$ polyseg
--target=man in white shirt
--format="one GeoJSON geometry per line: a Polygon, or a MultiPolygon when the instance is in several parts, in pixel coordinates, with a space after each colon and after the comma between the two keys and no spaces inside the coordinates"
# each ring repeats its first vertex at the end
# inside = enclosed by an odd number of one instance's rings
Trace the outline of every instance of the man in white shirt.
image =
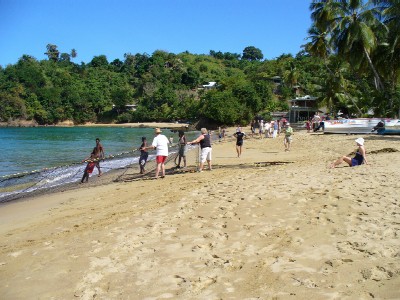
{"type": "Polygon", "coordinates": [[[153,140],[152,145],[148,147],[144,147],[144,148],[140,150],[155,149],[157,150],[156,155],[156,160],[157,166],[155,176],[156,179],[158,179],[159,173],[161,169],[162,173],[161,179],[165,177],[165,162],[168,156],[168,146],[169,142],[168,138],[164,135],[161,134],[161,132],[160,128],[155,128],[155,135],[156,135],[153,140]]]}
{"type": "Polygon", "coordinates": [[[320,115],[319,117],[319,112],[316,112],[316,113],[313,118],[312,121],[314,125],[313,126],[313,131],[316,132],[319,128],[320,123],[321,119],[320,115]]]}

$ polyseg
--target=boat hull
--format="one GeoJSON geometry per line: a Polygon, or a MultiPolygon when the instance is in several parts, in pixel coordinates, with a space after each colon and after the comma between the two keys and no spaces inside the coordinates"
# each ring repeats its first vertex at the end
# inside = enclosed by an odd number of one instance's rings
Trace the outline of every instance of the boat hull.
{"type": "MultiPolygon", "coordinates": [[[[324,122],[324,133],[347,134],[374,134],[378,133],[373,128],[378,125],[379,121],[384,123],[384,127],[388,127],[392,129],[400,129],[400,119],[393,119],[371,118],[358,118],[356,119],[351,119],[329,120],[324,122]]],[[[390,133],[391,134],[397,134],[397,130],[390,133]]]]}
{"type": "Polygon", "coordinates": [[[347,134],[368,134],[372,133],[373,129],[382,119],[366,119],[368,118],[363,119],[350,119],[330,120],[324,122],[324,133],[347,134]]]}

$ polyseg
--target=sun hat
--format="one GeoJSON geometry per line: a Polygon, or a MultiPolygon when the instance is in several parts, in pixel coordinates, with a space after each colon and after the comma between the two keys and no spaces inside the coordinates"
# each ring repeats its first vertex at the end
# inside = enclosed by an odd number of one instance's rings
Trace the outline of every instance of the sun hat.
{"type": "Polygon", "coordinates": [[[364,140],[361,136],[359,139],[358,137],[355,141],[356,143],[362,146],[364,145],[364,140]]]}
{"type": "Polygon", "coordinates": [[[161,133],[162,132],[160,128],[155,128],[155,133],[161,133]]]}

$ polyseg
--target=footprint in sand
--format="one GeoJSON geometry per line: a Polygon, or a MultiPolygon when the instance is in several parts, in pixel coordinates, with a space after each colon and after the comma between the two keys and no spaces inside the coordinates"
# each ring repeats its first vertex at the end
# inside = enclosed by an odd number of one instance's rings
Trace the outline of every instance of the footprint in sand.
{"type": "Polygon", "coordinates": [[[360,272],[362,276],[365,280],[372,280],[376,281],[387,280],[393,277],[393,271],[389,270],[388,270],[383,267],[375,266],[377,267],[375,267],[371,269],[364,269],[360,271],[360,272]]]}

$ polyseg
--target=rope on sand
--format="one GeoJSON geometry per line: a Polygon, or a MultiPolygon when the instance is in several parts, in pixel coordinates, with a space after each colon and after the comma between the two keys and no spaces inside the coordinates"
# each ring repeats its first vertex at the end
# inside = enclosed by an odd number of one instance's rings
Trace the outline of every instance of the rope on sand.
{"type": "MultiPolygon", "coordinates": [[[[154,179],[152,178],[148,178],[151,173],[155,172],[157,165],[154,160],[150,160],[152,161],[147,161],[146,166],[147,172],[144,174],[137,173],[133,174],[126,174],[126,173],[129,169],[133,169],[135,165],[131,165],[126,167],[125,171],[121,174],[117,176],[118,177],[113,180],[115,182],[125,181],[143,180],[154,179]]],[[[176,157],[178,154],[178,152],[174,152],[169,154],[165,162],[165,164],[167,164],[172,161],[174,162],[176,157]]],[[[176,148],[179,146],[177,145],[174,146],[170,148],[176,148]]]]}
{"type": "Polygon", "coordinates": [[[282,165],[291,163],[293,162],[276,161],[273,161],[269,162],[255,162],[253,163],[255,167],[265,167],[273,165],[282,165]]]}

